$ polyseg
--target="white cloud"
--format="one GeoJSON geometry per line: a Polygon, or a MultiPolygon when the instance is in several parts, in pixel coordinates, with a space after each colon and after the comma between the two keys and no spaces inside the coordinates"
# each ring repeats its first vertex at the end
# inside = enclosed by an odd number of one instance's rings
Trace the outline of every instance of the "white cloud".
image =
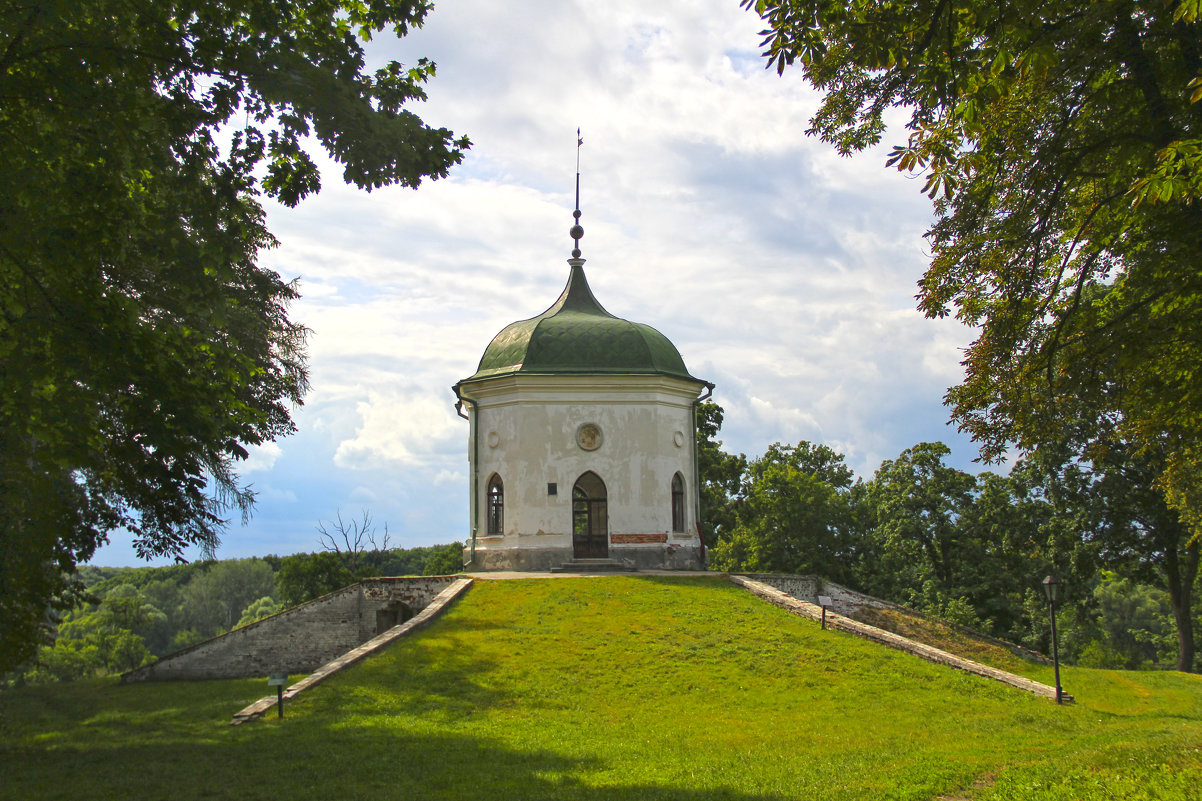
{"type": "Polygon", "coordinates": [[[379,500],[378,494],[370,488],[361,486],[355,488],[350,494],[351,499],[368,503],[373,503],[379,500]]]}
{"type": "Polygon", "coordinates": [[[342,441],[337,447],[333,462],[338,467],[359,470],[389,470],[400,466],[427,466],[444,457],[453,439],[459,444],[461,430],[445,401],[429,393],[395,394],[386,395],[372,392],[368,400],[355,405],[362,422],[353,438],[342,441]]]}
{"type": "Polygon", "coordinates": [[[298,498],[295,492],[289,489],[281,490],[269,485],[257,486],[252,487],[256,493],[257,501],[261,503],[268,500],[277,502],[292,503],[296,503],[298,498]]]}
{"type": "Polygon", "coordinates": [[[437,471],[432,480],[435,486],[467,486],[468,476],[462,472],[456,472],[445,469],[437,471]]]}
{"type": "Polygon", "coordinates": [[[282,454],[280,446],[274,442],[266,442],[259,445],[248,447],[248,458],[238,464],[238,471],[242,474],[246,474],[259,471],[269,471],[282,454]]]}
{"type": "Polygon", "coordinates": [[[407,546],[460,539],[467,529],[466,423],[454,416],[451,384],[471,374],[490,339],[507,323],[539,313],[553,302],[566,280],[579,125],[583,130],[581,193],[588,277],[601,303],[617,315],[653,325],[675,342],[694,374],[718,383],[714,398],[727,409],[723,439],[729,449],[757,456],[772,442],[810,439],[835,446],[862,475],[924,438],[951,442],[962,467],[975,454],[946,424],[942,394],[960,375],[959,360],[971,333],[951,321],[928,321],[914,310],[915,284],[927,263],[922,237],[932,212],[917,183],[884,167],[885,153],[905,132],[889,131],[881,148],[849,159],[803,133],[818,102],[796,67],[781,77],[762,68],[758,19],[729,0],[570,2],[559,0],[462,0],[435,5],[424,28],[397,42],[380,36],[369,46],[372,60],[434,58],[440,69],[428,86],[429,102],[413,107],[428,123],[471,136],[475,146],[450,178],[414,190],[388,188],[366,193],[343,186],[339,167],[325,169],[323,193],[293,209],[269,207],[269,224],[282,246],[262,256],[263,264],[303,281],[291,318],[310,326],[311,393],[295,417],[300,432],[281,446],[260,448],[242,468],[281,496],[263,497],[249,529],[231,529],[222,552],[228,556],[312,548],[312,524],[342,508],[366,506],[407,546]]]}

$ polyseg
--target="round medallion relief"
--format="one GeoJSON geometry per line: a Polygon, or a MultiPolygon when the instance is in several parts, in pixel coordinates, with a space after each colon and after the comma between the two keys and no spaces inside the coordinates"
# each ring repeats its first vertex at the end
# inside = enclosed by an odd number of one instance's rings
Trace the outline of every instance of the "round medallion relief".
{"type": "Polygon", "coordinates": [[[500,438],[497,431],[490,431],[487,435],[487,443],[490,448],[496,448],[499,444],[500,438]]]}
{"type": "Polygon", "coordinates": [[[681,431],[676,431],[673,435],[673,442],[677,448],[683,447],[685,440],[685,434],[681,431]]]}
{"type": "Polygon", "coordinates": [[[581,449],[588,451],[593,451],[600,447],[602,443],[602,433],[600,427],[594,423],[584,423],[577,428],[576,435],[576,442],[581,449]]]}

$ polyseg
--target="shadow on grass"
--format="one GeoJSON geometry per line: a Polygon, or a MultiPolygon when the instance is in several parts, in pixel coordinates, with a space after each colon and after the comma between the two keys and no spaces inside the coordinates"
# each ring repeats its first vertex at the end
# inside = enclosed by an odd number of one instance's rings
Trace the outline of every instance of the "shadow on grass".
{"type": "Polygon", "coordinates": [[[782,801],[787,795],[743,793],[717,786],[684,788],[628,781],[594,757],[578,756],[541,749],[521,750],[487,738],[449,733],[414,733],[394,721],[390,725],[316,723],[309,718],[287,718],[236,728],[210,729],[201,736],[175,737],[156,727],[141,728],[138,737],[111,738],[80,732],[53,745],[0,748],[1,798],[34,801],[42,799],[236,799],[248,801],[289,798],[338,799],[504,799],[591,799],[689,801],[724,799],[752,801],[782,801]]]}
{"type": "Polygon", "coordinates": [[[456,636],[398,642],[388,649],[356,664],[296,697],[291,703],[294,708],[315,714],[393,713],[406,714],[436,711],[444,719],[461,717],[510,701],[510,694],[483,680],[499,668],[496,661],[468,648],[461,647],[456,636]]]}

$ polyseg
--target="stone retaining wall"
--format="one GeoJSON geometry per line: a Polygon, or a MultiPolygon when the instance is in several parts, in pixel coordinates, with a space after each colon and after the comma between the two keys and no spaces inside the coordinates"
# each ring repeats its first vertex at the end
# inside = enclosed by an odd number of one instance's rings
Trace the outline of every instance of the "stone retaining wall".
{"type": "MultiPolygon", "coordinates": [[[[911,615],[920,614],[904,606],[877,598],[842,586],[816,576],[807,576],[776,574],[739,574],[775,588],[794,598],[814,604],[818,604],[818,595],[829,596],[834,603],[828,609],[842,615],[853,616],[857,610],[863,607],[898,610],[911,615]]],[[[950,621],[940,620],[941,624],[961,633],[1007,650],[1022,658],[1044,664],[1051,664],[1051,660],[1039,653],[1011,642],[995,638],[965,626],[950,621]]]]}
{"type": "Polygon", "coordinates": [[[156,680],[248,678],[267,676],[272,673],[309,673],[423,610],[456,576],[371,578],[166,656],[151,664],[122,675],[122,683],[156,680]]]}
{"type": "MultiPolygon", "coordinates": [[[[887,646],[910,653],[928,661],[949,666],[1010,685],[1044,697],[1056,698],[1055,688],[1014,674],[973,661],[832,612],[827,612],[826,627],[856,635],[887,646]]],[[[729,580],[767,601],[798,615],[815,620],[822,620],[822,608],[812,602],[800,599],[759,579],[748,576],[730,575],[729,580]]],[[[827,583],[827,587],[838,586],[827,583]]]]}
{"type": "Polygon", "coordinates": [[[816,605],[820,594],[831,598],[833,605],[828,608],[837,613],[847,615],[862,607],[903,609],[899,605],[852,590],[817,576],[809,575],[761,574],[739,574],[772,587],[794,598],[816,605]]]}

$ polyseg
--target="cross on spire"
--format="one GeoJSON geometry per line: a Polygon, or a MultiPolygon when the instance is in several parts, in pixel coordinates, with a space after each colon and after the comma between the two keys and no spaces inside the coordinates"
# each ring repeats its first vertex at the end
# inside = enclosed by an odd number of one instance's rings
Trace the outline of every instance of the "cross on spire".
{"type": "Polygon", "coordinates": [[[569,233],[574,242],[574,246],[571,254],[573,259],[581,259],[581,253],[579,240],[583,237],[584,232],[579,220],[581,216],[580,203],[580,149],[583,143],[579,126],[577,132],[577,162],[575,207],[573,214],[575,223],[571,228],[569,233]]]}

